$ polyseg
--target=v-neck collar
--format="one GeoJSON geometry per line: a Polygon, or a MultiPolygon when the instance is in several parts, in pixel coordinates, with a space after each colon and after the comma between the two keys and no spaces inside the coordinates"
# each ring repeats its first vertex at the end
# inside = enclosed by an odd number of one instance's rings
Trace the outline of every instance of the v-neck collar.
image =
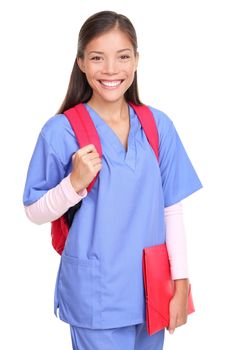
{"type": "Polygon", "coordinates": [[[113,130],[95,110],[86,103],[83,104],[87,109],[92,118],[97,130],[101,128],[105,135],[118,154],[120,158],[122,158],[123,162],[127,164],[131,168],[135,171],[136,165],[136,154],[135,135],[140,123],[132,107],[128,104],[129,113],[130,121],[130,128],[128,136],[127,151],[126,151],[124,146],[117,135],[113,130]]]}

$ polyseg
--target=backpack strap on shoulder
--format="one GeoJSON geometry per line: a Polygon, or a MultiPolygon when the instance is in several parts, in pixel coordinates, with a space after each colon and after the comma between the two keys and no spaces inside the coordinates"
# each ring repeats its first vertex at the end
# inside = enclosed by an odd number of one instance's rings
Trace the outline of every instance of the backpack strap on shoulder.
{"type": "MultiPolygon", "coordinates": [[[[101,159],[102,157],[102,149],[100,140],[95,126],[90,116],[83,103],[79,103],[73,107],[63,112],[63,113],[68,119],[71,125],[77,139],[78,143],[81,148],[89,144],[94,144],[98,153],[101,159]]],[[[88,193],[93,186],[98,175],[98,172],[95,177],[92,181],[87,188],[88,193]]]]}
{"type": "Polygon", "coordinates": [[[130,105],[135,111],[137,115],[145,133],[149,143],[154,151],[155,154],[158,161],[159,161],[159,138],[157,126],[152,112],[146,105],[137,105],[131,102],[128,102],[130,105]]]}

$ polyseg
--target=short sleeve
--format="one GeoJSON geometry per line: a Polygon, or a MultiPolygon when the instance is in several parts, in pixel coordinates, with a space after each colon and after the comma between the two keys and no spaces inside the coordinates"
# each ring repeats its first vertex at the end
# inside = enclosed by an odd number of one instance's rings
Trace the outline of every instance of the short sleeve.
{"type": "Polygon", "coordinates": [[[198,190],[203,187],[201,182],[181,141],[181,140],[173,123],[169,117],[169,122],[165,134],[161,136],[159,148],[159,160],[162,182],[163,191],[164,195],[164,206],[167,207],[172,205],[180,201],[194,192],[198,190]]]}
{"type": "Polygon", "coordinates": [[[46,193],[50,189],[54,187],[59,184],[65,175],[65,170],[63,165],[51,146],[46,139],[42,131],[41,131],[38,137],[31,159],[29,163],[23,196],[23,202],[25,206],[29,205],[36,201],[46,193]]]}

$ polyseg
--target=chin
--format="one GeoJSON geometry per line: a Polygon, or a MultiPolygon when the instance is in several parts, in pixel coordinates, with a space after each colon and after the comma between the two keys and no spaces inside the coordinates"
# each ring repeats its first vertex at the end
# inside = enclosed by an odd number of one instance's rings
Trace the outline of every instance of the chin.
{"type": "Polygon", "coordinates": [[[103,97],[101,97],[104,102],[109,103],[113,103],[118,101],[124,98],[124,95],[119,95],[121,96],[109,98],[103,97]]]}
{"type": "Polygon", "coordinates": [[[99,93],[95,94],[98,99],[100,99],[105,102],[109,103],[118,101],[122,99],[123,97],[124,99],[124,93],[119,94],[119,93],[114,95],[113,93],[111,97],[111,94],[101,94],[98,92],[99,93]]]}

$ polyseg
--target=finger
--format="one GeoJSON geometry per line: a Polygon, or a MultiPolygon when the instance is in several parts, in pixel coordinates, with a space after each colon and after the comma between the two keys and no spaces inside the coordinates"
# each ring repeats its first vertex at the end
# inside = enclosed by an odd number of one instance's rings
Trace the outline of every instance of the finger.
{"type": "Polygon", "coordinates": [[[72,154],[72,160],[73,162],[76,154],[76,152],[72,154]]]}
{"type": "Polygon", "coordinates": [[[99,153],[95,151],[92,151],[94,152],[84,154],[82,157],[84,156],[89,160],[96,159],[94,158],[99,158],[100,159],[99,153]]]}
{"type": "Polygon", "coordinates": [[[175,329],[176,328],[169,328],[169,333],[172,334],[174,333],[175,329]]]}
{"type": "Polygon", "coordinates": [[[98,158],[96,161],[95,159],[92,163],[92,166],[101,166],[102,168],[102,164],[100,160],[99,162],[98,158]]]}
{"type": "Polygon", "coordinates": [[[170,334],[174,333],[176,327],[177,315],[171,315],[170,319],[169,328],[169,332],[170,334]]]}
{"type": "Polygon", "coordinates": [[[80,155],[81,155],[95,151],[96,151],[96,149],[94,145],[93,144],[89,144],[79,149],[79,151],[78,151],[80,155]]]}
{"type": "Polygon", "coordinates": [[[80,158],[84,158],[84,157],[89,160],[97,158],[99,158],[99,154],[96,150],[92,150],[90,153],[90,148],[87,148],[87,150],[85,153],[83,149],[84,148],[77,150],[79,151],[74,152],[72,156],[72,159],[73,161],[76,155],[80,158]]]}
{"type": "Polygon", "coordinates": [[[187,324],[187,316],[184,316],[177,319],[176,327],[178,327],[185,324],[186,322],[187,324]]]}

